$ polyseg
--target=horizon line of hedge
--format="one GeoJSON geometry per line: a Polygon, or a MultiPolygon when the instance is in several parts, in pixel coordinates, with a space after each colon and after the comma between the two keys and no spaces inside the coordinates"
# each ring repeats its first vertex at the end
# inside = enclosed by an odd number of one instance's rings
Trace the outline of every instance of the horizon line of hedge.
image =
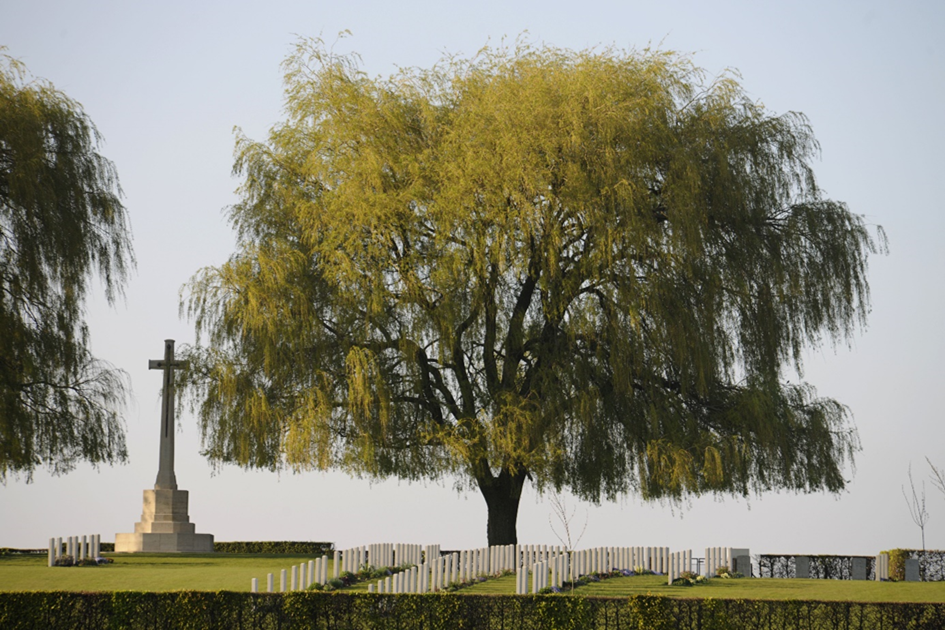
{"type": "MultiPolygon", "coordinates": [[[[296,555],[303,554],[312,555],[331,554],[334,550],[334,542],[292,541],[225,541],[223,542],[214,542],[214,552],[219,553],[250,554],[288,554],[296,555]]],[[[39,555],[48,553],[48,549],[24,549],[0,547],[0,556],[7,555],[39,555]]],[[[108,542],[101,542],[100,547],[101,553],[114,553],[114,543],[108,542]]]]}

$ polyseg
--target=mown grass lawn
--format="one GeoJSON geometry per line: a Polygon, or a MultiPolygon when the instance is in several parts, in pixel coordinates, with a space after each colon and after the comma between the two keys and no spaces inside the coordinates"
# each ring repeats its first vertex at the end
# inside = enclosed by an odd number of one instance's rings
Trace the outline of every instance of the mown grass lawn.
{"type": "MultiPolygon", "coordinates": [[[[115,560],[113,564],[96,567],[48,568],[45,556],[0,556],[0,591],[120,591],[228,590],[248,592],[252,577],[259,578],[260,590],[265,590],[266,574],[273,573],[277,591],[280,571],[315,558],[307,555],[223,554],[189,555],[165,554],[104,554],[115,560]]],[[[925,583],[907,583],[823,580],[738,579],[734,580],[713,579],[707,585],[692,587],[669,587],[664,576],[635,576],[608,579],[577,588],[573,593],[588,596],[624,597],[641,594],[688,598],[852,601],[875,602],[945,602],[945,582],[925,583]]],[[[515,576],[509,575],[460,590],[459,594],[513,594],[515,589],[515,576]]],[[[349,590],[366,591],[368,582],[361,582],[349,590]]]]}
{"type": "MultiPolygon", "coordinates": [[[[573,593],[588,596],[623,597],[648,594],[661,596],[687,598],[796,600],[847,601],[875,602],[945,602],[945,582],[915,583],[796,579],[712,579],[705,585],[690,587],[668,586],[665,576],[652,575],[611,578],[576,588],[573,593]]],[[[514,593],[515,585],[514,575],[495,580],[490,580],[460,591],[469,594],[514,593]]]]}
{"type": "Polygon", "coordinates": [[[202,590],[216,591],[220,590],[249,591],[251,578],[259,578],[260,590],[265,590],[267,573],[273,572],[277,591],[280,571],[315,558],[309,555],[257,554],[102,554],[114,559],[114,563],[95,567],[48,567],[46,556],[0,556],[0,591],[48,591],[59,590],[82,591],[112,591],[123,590],[146,591],[202,590]]]}

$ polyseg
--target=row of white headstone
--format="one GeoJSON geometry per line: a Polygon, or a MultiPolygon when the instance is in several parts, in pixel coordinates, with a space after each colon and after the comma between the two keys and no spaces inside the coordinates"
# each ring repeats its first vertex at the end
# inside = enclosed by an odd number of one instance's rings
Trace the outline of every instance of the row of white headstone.
{"type": "MultiPolygon", "coordinates": [[[[370,592],[397,593],[435,592],[444,589],[452,583],[472,580],[479,576],[497,574],[541,561],[563,552],[563,548],[545,545],[510,545],[478,548],[442,555],[440,545],[426,545],[378,543],[370,545],[334,551],[332,559],[332,576],[337,579],[344,572],[356,573],[362,567],[376,569],[392,567],[410,568],[406,571],[400,571],[369,586],[370,592]]],[[[308,568],[303,564],[281,572],[279,591],[307,589],[312,583],[327,584],[327,556],[309,562],[308,568]]],[[[267,576],[266,592],[274,592],[275,588],[273,573],[267,576]]],[[[259,592],[258,578],[252,578],[251,592],[259,592]]]]}
{"type": "MultiPolygon", "coordinates": [[[[328,580],[328,570],[329,558],[325,554],[319,558],[295,565],[288,569],[281,569],[280,574],[279,592],[305,590],[315,583],[325,584],[328,580]]],[[[274,574],[268,573],[266,581],[266,592],[275,593],[274,574]]],[[[257,578],[251,578],[251,592],[259,592],[259,583],[257,578]]]]}
{"type": "Polygon", "coordinates": [[[727,567],[731,572],[735,572],[737,567],[737,571],[747,576],[750,571],[746,566],[739,566],[749,564],[749,549],[738,549],[730,547],[710,547],[705,549],[705,566],[704,575],[707,577],[712,577],[716,575],[716,571],[721,567],[727,567]]]}
{"type": "Polygon", "coordinates": [[[538,593],[543,589],[550,586],[559,587],[563,585],[564,579],[569,573],[569,568],[576,566],[571,563],[569,554],[562,553],[547,560],[533,564],[530,569],[526,566],[519,567],[516,572],[516,594],[528,594],[529,574],[531,574],[531,593],[538,593]]]}
{"type": "MultiPolygon", "coordinates": [[[[375,568],[400,567],[404,569],[369,585],[368,592],[387,593],[423,593],[440,591],[457,582],[468,582],[481,576],[497,575],[509,570],[517,573],[516,593],[528,593],[528,575],[532,575],[531,592],[537,592],[549,586],[561,587],[564,581],[574,581],[585,575],[609,572],[613,570],[647,571],[668,575],[669,584],[683,572],[691,570],[693,559],[691,550],[671,553],[669,547],[603,547],[567,552],[560,546],[536,545],[511,545],[486,547],[442,554],[439,545],[422,545],[380,543],[333,552],[332,575],[337,578],[345,571],[355,573],[362,567],[375,568]]],[[[307,589],[312,583],[327,584],[327,555],[291,568],[291,572],[282,569],[279,591],[307,589]]],[[[719,566],[731,566],[736,553],[748,554],[747,550],[714,547],[706,549],[705,575],[712,576],[719,566]]],[[[267,592],[274,592],[274,577],[270,573],[267,579],[267,592]]],[[[253,577],[250,590],[258,592],[258,581],[253,577]]]]}
{"type": "MultiPolygon", "coordinates": [[[[456,579],[468,580],[480,575],[496,574],[506,570],[513,570],[517,565],[516,558],[524,558],[525,562],[538,560],[557,552],[561,548],[550,548],[546,545],[506,545],[464,550],[447,554],[446,558],[458,557],[446,561],[449,566],[448,572],[456,579]]],[[[430,566],[430,570],[434,571],[434,564],[442,555],[440,545],[377,544],[335,552],[334,560],[337,567],[334,572],[335,578],[343,571],[356,572],[359,567],[377,568],[419,566],[425,563],[430,566]]]]}
{"type": "MultiPolygon", "coordinates": [[[[548,587],[562,587],[565,581],[573,582],[586,575],[605,573],[615,570],[620,571],[638,571],[645,570],[660,574],[668,572],[673,555],[667,547],[599,547],[590,549],[573,551],[569,554],[560,549],[553,555],[533,563],[524,563],[516,569],[516,594],[525,594],[529,592],[529,574],[531,574],[531,593],[537,593],[548,587]]],[[[688,556],[691,562],[691,551],[688,556]]]]}
{"type": "MultiPolygon", "coordinates": [[[[422,593],[439,591],[456,582],[468,581],[478,576],[496,574],[513,569],[517,575],[516,593],[523,594],[528,592],[529,574],[531,575],[531,592],[536,593],[549,586],[561,587],[566,580],[573,581],[584,575],[619,570],[647,570],[662,574],[669,570],[671,555],[667,547],[601,547],[567,553],[561,546],[510,545],[484,548],[455,552],[383,579],[369,586],[369,592],[386,593],[422,593]]],[[[692,553],[686,552],[685,559],[691,564],[692,553]]]]}
{"type": "Polygon", "coordinates": [[[48,556],[48,567],[54,567],[58,559],[64,555],[70,556],[75,563],[87,559],[99,560],[100,556],[101,542],[99,533],[94,535],[70,536],[65,538],[65,548],[63,544],[64,539],[61,537],[49,539],[48,556]]]}
{"type": "Polygon", "coordinates": [[[670,585],[685,572],[691,572],[692,568],[692,550],[685,550],[676,552],[670,554],[669,563],[669,567],[667,572],[668,584],[670,585]]]}
{"type": "Polygon", "coordinates": [[[429,571],[425,562],[418,566],[414,566],[381,579],[375,584],[368,584],[368,592],[375,593],[424,593],[442,589],[444,572],[429,571]],[[433,588],[432,584],[438,584],[440,588],[433,588]]]}
{"type": "MultiPolygon", "coordinates": [[[[376,586],[376,592],[424,592],[441,590],[451,583],[513,569],[516,563],[515,557],[539,559],[550,553],[548,546],[514,546],[489,547],[463,551],[441,556],[440,545],[427,545],[378,543],[370,545],[334,551],[332,559],[332,576],[337,579],[344,572],[355,573],[363,567],[374,569],[394,567],[415,567],[418,576],[423,573],[423,578],[418,577],[411,583],[407,577],[395,577],[388,586],[382,578],[376,586]],[[394,590],[396,581],[398,590],[394,590]]],[[[327,556],[309,563],[321,563],[315,569],[306,571],[304,564],[291,569],[292,574],[299,576],[295,580],[288,577],[290,570],[283,570],[280,582],[280,591],[306,589],[313,583],[326,584],[328,580],[327,573],[327,556]]],[[[274,592],[274,577],[270,573],[267,579],[267,592],[274,592]]],[[[251,585],[252,592],[258,592],[258,579],[252,578],[251,585]]],[[[402,572],[395,572],[393,577],[398,575],[402,572]]]]}
{"type": "MultiPolygon", "coordinates": [[[[339,578],[343,572],[357,573],[363,567],[375,569],[420,564],[424,554],[428,557],[440,557],[440,545],[429,545],[379,543],[335,551],[331,560],[325,556],[280,571],[279,592],[302,590],[308,589],[312,584],[327,584],[329,579],[328,574],[328,563],[332,563],[332,578],[339,578]]],[[[269,573],[266,580],[266,592],[275,592],[274,574],[269,573]]],[[[259,582],[257,578],[251,578],[251,592],[259,592],[259,582]]]]}
{"type": "Polygon", "coordinates": [[[436,547],[437,554],[427,553],[423,563],[369,585],[367,591],[379,593],[426,593],[444,590],[451,584],[471,581],[481,576],[495,575],[515,569],[517,564],[528,560],[549,557],[554,550],[545,546],[506,545],[465,550],[439,555],[439,546],[436,547]]]}
{"type": "Polygon", "coordinates": [[[574,580],[585,574],[606,572],[614,569],[621,570],[645,569],[661,573],[667,571],[669,560],[669,549],[664,547],[602,547],[568,553],[560,546],[536,545],[506,545],[453,552],[439,558],[427,554],[428,561],[403,576],[396,574],[369,586],[369,592],[388,593],[414,593],[435,592],[448,587],[452,583],[470,581],[480,576],[500,574],[505,571],[516,571],[520,583],[516,592],[523,593],[528,592],[527,575],[532,574],[532,591],[537,592],[550,584],[560,587],[565,580],[574,580]]]}
{"type": "Polygon", "coordinates": [[[334,551],[333,560],[333,577],[338,578],[342,572],[356,573],[363,567],[376,569],[392,567],[401,567],[421,564],[424,558],[438,557],[440,553],[439,545],[428,545],[397,543],[378,543],[369,545],[334,551]]]}
{"type": "MultiPolygon", "coordinates": [[[[531,593],[537,593],[550,586],[560,588],[565,581],[574,581],[585,575],[602,573],[614,570],[646,570],[667,575],[667,581],[670,585],[685,572],[691,572],[693,563],[692,550],[686,550],[672,553],[666,547],[646,548],[633,547],[615,548],[611,547],[577,551],[567,554],[563,553],[544,561],[522,566],[517,569],[516,594],[525,594],[529,592],[529,573],[531,573],[531,593]]],[[[734,571],[733,560],[740,559],[746,565],[750,554],[747,549],[736,549],[729,547],[711,547],[706,549],[704,575],[708,577],[714,575],[717,569],[724,566],[734,571]]],[[[738,567],[743,573],[745,567],[738,567]]]]}

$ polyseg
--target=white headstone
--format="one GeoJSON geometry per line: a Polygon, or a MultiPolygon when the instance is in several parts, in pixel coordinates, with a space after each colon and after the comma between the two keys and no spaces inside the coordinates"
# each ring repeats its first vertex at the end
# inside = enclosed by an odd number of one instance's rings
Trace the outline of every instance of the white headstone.
{"type": "Polygon", "coordinates": [[[251,593],[257,593],[258,591],[258,578],[252,578],[251,581],[251,593]]]}
{"type": "Polygon", "coordinates": [[[875,565],[875,581],[888,580],[888,568],[889,554],[882,553],[877,555],[875,565]]]}

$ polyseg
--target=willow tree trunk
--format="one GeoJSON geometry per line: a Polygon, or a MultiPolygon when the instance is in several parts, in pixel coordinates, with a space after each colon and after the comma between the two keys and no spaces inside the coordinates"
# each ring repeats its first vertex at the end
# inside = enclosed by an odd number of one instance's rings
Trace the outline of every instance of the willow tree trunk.
{"type": "Polygon", "coordinates": [[[511,474],[504,468],[497,477],[488,472],[486,476],[477,478],[478,485],[487,504],[488,512],[487,536],[489,546],[500,545],[517,544],[517,533],[516,529],[518,509],[526,474],[524,470],[511,474]]]}

